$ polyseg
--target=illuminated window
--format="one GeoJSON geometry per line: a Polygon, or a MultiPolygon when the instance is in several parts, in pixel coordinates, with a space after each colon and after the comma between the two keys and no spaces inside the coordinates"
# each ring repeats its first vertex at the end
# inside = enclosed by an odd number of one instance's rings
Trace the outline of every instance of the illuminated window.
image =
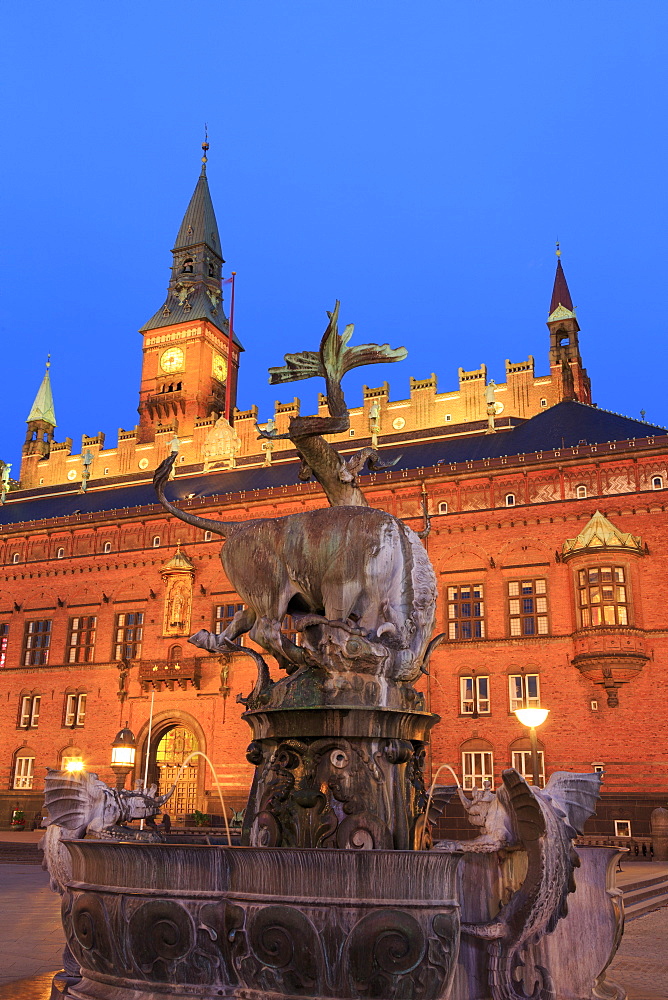
{"type": "Polygon", "coordinates": [[[467,715],[488,714],[490,710],[489,681],[489,676],[461,676],[460,681],[460,713],[467,715]]]}
{"type": "Polygon", "coordinates": [[[584,485],[578,485],[576,489],[576,498],[582,499],[587,497],[587,487],[584,485]]]}
{"type": "Polygon", "coordinates": [[[48,661],[51,633],[51,620],[34,620],[26,622],[25,631],[23,657],[23,665],[29,666],[34,665],[46,665],[48,661]]]}
{"type": "MultiPolygon", "coordinates": [[[[512,750],[512,767],[519,772],[522,776],[529,784],[533,784],[533,774],[532,753],[531,749],[512,750]]],[[[539,787],[545,787],[545,775],[544,754],[543,750],[538,750],[538,759],[539,787]]]]}
{"type": "Polygon", "coordinates": [[[505,496],[505,505],[508,507],[514,507],[516,502],[515,494],[510,493],[505,496]]]}
{"type": "Polygon", "coordinates": [[[211,540],[213,536],[212,531],[208,530],[206,530],[204,536],[204,541],[209,541],[211,540]]]}
{"type": "MultiPolygon", "coordinates": [[[[462,784],[464,789],[469,790],[476,788],[482,789],[485,781],[493,785],[493,751],[484,749],[464,749],[462,753],[462,771],[463,779],[462,784]]],[[[479,743],[484,741],[474,741],[479,743]]]]}
{"type": "Polygon", "coordinates": [[[128,661],[140,658],[143,632],[143,612],[128,612],[117,615],[114,659],[128,661]]]}
{"type": "Polygon", "coordinates": [[[34,756],[18,756],[15,761],[13,785],[14,790],[28,790],[33,788],[34,756]]]}
{"type": "MultiPolygon", "coordinates": [[[[214,630],[215,634],[220,634],[230,625],[236,613],[244,610],[245,605],[242,603],[227,603],[216,607],[214,630]]],[[[234,640],[236,643],[243,645],[244,639],[243,635],[234,640]]]]}
{"type": "Polygon", "coordinates": [[[452,640],[484,638],[485,634],[483,584],[463,584],[448,587],[448,637],[452,640]]]}
{"type": "Polygon", "coordinates": [[[509,676],[509,691],[510,711],[514,712],[518,709],[540,707],[540,690],[539,675],[534,672],[529,674],[514,674],[509,676]]]}
{"type": "Polygon", "coordinates": [[[65,713],[64,726],[72,728],[79,727],[83,727],[85,722],[87,694],[83,693],[76,694],[67,694],[65,701],[65,713]]]}
{"type": "Polygon", "coordinates": [[[9,624],[7,623],[0,623],[0,669],[4,667],[6,662],[6,653],[8,644],[9,624]]]}
{"type": "Polygon", "coordinates": [[[448,504],[445,500],[438,503],[438,513],[443,514],[448,514],[448,504]]]}
{"type": "Polygon", "coordinates": [[[624,567],[608,566],[580,570],[578,574],[579,592],[579,609],[582,628],[620,625],[624,626],[629,625],[629,596],[624,567]]]}
{"type": "Polygon", "coordinates": [[[548,634],[549,630],[547,611],[547,588],[545,579],[531,579],[508,582],[508,600],[509,632],[510,636],[522,637],[548,634]]]}
{"type": "Polygon", "coordinates": [[[94,651],[96,630],[96,616],[81,616],[70,619],[67,663],[92,663],[94,651]]]}
{"type": "Polygon", "coordinates": [[[79,765],[83,763],[81,750],[76,747],[70,746],[62,751],[60,763],[60,770],[64,771],[68,769],[68,765],[72,764],[79,765]]]}
{"type": "Polygon", "coordinates": [[[40,710],[41,696],[37,695],[26,695],[21,698],[20,704],[19,727],[24,729],[33,728],[37,728],[39,719],[40,710]]]}
{"type": "Polygon", "coordinates": [[[632,837],[631,826],[631,822],[628,820],[614,820],[615,832],[615,837],[632,837]]]}

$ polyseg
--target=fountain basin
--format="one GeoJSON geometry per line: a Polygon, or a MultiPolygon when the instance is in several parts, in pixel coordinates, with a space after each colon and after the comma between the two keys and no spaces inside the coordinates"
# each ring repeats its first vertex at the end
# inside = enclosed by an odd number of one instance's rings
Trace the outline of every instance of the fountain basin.
{"type": "Polygon", "coordinates": [[[71,841],[66,844],[72,859],[72,879],[63,898],[63,922],[68,943],[82,970],[82,981],[69,992],[76,1000],[149,1000],[153,998],[231,997],[246,1000],[308,997],[437,1000],[448,997],[459,949],[459,907],[456,897],[457,869],[461,856],[435,852],[284,849],[71,841]]]}

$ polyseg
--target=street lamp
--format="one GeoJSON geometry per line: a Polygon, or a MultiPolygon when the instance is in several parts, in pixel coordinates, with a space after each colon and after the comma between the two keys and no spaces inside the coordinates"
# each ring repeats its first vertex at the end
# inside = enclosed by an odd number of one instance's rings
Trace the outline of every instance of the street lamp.
{"type": "Polygon", "coordinates": [[[128,727],[128,722],[117,734],[112,745],[111,766],[116,775],[116,787],[119,792],[124,789],[127,774],[131,771],[135,763],[136,743],[134,734],[128,727]]]}
{"type": "Polygon", "coordinates": [[[529,732],[531,744],[533,783],[538,788],[540,775],[539,773],[538,746],[536,728],[544,723],[549,713],[549,710],[540,708],[525,708],[523,709],[517,709],[514,713],[520,723],[529,728],[529,732]]]}
{"type": "Polygon", "coordinates": [[[80,758],[69,758],[65,764],[63,769],[69,774],[76,775],[83,772],[85,766],[83,760],[80,758]]]}

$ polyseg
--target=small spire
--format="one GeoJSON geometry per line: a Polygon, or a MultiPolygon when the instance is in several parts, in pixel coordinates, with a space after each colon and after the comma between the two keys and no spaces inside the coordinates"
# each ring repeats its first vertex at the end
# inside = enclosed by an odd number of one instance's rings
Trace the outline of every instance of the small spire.
{"type": "Polygon", "coordinates": [[[29,414],[26,421],[42,420],[56,427],[56,420],[49,372],[50,366],[50,353],[47,357],[45,373],[29,414]]]}
{"type": "Polygon", "coordinates": [[[567,310],[571,313],[575,313],[570,293],[562,266],[560,245],[557,240],[556,247],[557,265],[551,301],[548,315],[551,316],[559,306],[567,310]]]}
{"type": "Polygon", "coordinates": [[[202,174],[206,174],[207,152],[209,148],[208,137],[208,127],[206,122],[204,128],[205,133],[204,140],[201,147],[203,151],[202,162],[202,174]]]}

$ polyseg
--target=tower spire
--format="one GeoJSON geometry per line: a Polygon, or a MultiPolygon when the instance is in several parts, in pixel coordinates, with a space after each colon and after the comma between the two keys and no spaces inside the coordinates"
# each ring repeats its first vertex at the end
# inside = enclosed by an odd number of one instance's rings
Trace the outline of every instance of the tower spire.
{"type": "Polygon", "coordinates": [[[572,300],[562,265],[560,244],[557,240],[556,247],[557,264],[547,324],[550,332],[550,365],[553,379],[557,387],[559,400],[575,400],[585,403],[591,403],[591,386],[586,370],[582,364],[578,339],[579,327],[572,300]]]}
{"type": "Polygon", "coordinates": [[[50,355],[47,355],[46,370],[26,421],[27,425],[27,432],[22,452],[24,456],[36,455],[44,459],[49,455],[56,425],[56,421],[49,370],[50,366],[50,355]]]}

